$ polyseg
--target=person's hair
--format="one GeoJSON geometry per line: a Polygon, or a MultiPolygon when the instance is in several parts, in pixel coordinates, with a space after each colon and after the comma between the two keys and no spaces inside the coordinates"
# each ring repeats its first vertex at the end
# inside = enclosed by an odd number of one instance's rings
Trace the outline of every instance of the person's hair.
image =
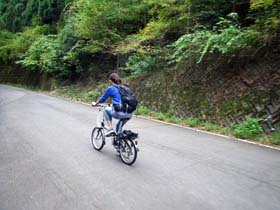
{"type": "Polygon", "coordinates": [[[121,84],[121,80],[118,74],[117,73],[113,73],[111,74],[110,74],[109,78],[113,83],[117,84],[121,84]]]}

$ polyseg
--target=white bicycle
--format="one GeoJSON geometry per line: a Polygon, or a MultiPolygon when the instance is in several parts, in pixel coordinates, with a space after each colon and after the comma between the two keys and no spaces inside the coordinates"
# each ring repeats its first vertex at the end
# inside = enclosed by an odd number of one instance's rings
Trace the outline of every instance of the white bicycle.
{"type": "MultiPolygon", "coordinates": [[[[138,134],[133,132],[129,130],[125,130],[117,134],[114,132],[111,136],[113,143],[113,145],[117,152],[118,152],[122,162],[128,165],[132,165],[136,160],[137,158],[137,154],[139,151],[137,137],[138,139],[138,134]]],[[[108,130],[108,128],[105,124],[104,115],[104,109],[108,106],[104,105],[98,105],[99,111],[99,113],[97,117],[97,126],[93,128],[91,136],[91,141],[93,146],[95,150],[100,151],[101,151],[106,143],[105,129],[106,130],[108,130]]],[[[123,123],[121,122],[128,119],[122,119],[118,122],[123,123]]],[[[122,124],[120,125],[122,128],[122,124]]]]}

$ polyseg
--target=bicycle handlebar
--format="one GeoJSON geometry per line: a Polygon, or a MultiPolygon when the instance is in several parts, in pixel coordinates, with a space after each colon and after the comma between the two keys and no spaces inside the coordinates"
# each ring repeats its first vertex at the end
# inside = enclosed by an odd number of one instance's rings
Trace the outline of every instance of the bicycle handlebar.
{"type": "Polygon", "coordinates": [[[110,107],[112,105],[108,104],[103,104],[93,105],[92,103],[92,107],[100,107],[104,108],[109,106],[110,107]]]}

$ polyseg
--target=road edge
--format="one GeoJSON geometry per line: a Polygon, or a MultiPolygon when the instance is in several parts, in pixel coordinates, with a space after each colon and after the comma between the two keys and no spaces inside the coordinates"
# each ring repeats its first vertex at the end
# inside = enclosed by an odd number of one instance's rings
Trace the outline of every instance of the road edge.
{"type": "MultiPolygon", "coordinates": [[[[192,130],[198,132],[204,133],[217,136],[222,137],[228,140],[234,140],[250,144],[257,145],[263,147],[280,151],[280,148],[264,144],[257,142],[247,140],[225,135],[221,134],[214,133],[212,132],[206,131],[199,129],[177,124],[166,122],[156,119],[153,118],[140,115],[134,115],[134,117],[152,121],[164,124],[182,128],[192,130]]],[[[50,96],[55,97],[66,100],[81,104],[87,106],[91,106],[91,104],[76,100],[72,100],[68,98],[65,98],[61,96],[53,95],[48,93],[44,93],[50,96]]]]}
{"type": "MultiPolygon", "coordinates": [[[[140,115],[133,115],[138,118],[139,118],[156,122],[164,124],[182,128],[192,130],[198,132],[205,133],[211,135],[222,137],[228,140],[234,140],[246,143],[263,147],[280,151],[280,148],[269,145],[264,144],[257,142],[247,140],[238,138],[232,136],[228,136],[211,132],[202,130],[201,129],[193,128],[188,126],[180,125],[173,123],[166,122],[156,119],[153,118],[140,115]]],[[[16,88],[38,93],[47,95],[53,97],[69,101],[73,102],[87,106],[91,106],[91,104],[76,100],[75,100],[52,94],[50,92],[44,91],[37,91],[29,90],[25,88],[21,88],[8,85],[5,84],[1,84],[11,87],[16,88]]]]}

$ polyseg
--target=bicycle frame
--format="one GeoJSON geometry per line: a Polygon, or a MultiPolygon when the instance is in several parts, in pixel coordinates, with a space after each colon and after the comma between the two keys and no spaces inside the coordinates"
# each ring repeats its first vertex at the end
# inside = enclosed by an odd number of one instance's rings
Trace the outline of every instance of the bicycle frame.
{"type": "MultiPolygon", "coordinates": [[[[128,119],[120,119],[116,127],[117,127],[117,133],[114,132],[111,137],[113,145],[120,157],[123,162],[128,165],[132,165],[135,161],[137,157],[137,153],[139,152],[137,137],[138,139],[138,134],[131,131],[127,130],[122,131],[122,126],[126,123],[128,119]]],[[[109,130],[107,126],[105,124],[104,112],[106,107],[108,106],[104,105],[98,105],[99,107],[99,113],[96,120],[97,126],[98,127],[93,128],[91,139],[93,146],[96,150],[100,151],[106,143],[106,135],[104,134],[104,130],[109,130]]]]}
{"type": "MultiPolygon", "coordinates": [[[[99,104],[99,110],[98,108],[99,113],[97,117],[96,122],[98,127],[101,127],[108,131],[109,129],[105,122],[104,112],[106,107],[110,107],[110,105],[107,105],[99,104]]],[[[117,134],[122,133],[122,128],[124,125],[129,119],[119,119],[119,121],[117,122],[115,131],[117,134]]]]}
{"type": "Polygon", "coordinates": [[[99,107],[98,112],[99,110],[99,113],[97,117],[96,122],[98,127],[101,127],[108,131],[109,129],[105,123],[104,115],[104,111],[107,106],[105,105],[98,105],[99,107]]]}

